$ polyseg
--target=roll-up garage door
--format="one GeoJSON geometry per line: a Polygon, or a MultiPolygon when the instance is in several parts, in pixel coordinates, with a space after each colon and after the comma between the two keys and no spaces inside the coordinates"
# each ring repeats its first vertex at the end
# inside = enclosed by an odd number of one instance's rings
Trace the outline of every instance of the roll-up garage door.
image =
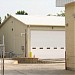
{"type": "Polygon", "coordinates": [[[31,33],[31,49],[33,57],[36,57],[42,59],[50,59],[61,58],[65,58],[65,31],[36,31],[32,30],[31,33]]]}

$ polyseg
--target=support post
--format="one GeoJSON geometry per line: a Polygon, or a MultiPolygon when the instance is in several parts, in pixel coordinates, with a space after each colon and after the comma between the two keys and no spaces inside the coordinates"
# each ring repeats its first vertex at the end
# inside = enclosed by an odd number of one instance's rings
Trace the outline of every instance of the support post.
{"type": "Polygon", "coordinates": [[[3,37],[3,53],[2,51],[3,61],[2,70],[2,72],[3,70],[2,75],[4,75],[4,62],[5,50],[4,39],[4,34],[3,37]]]}

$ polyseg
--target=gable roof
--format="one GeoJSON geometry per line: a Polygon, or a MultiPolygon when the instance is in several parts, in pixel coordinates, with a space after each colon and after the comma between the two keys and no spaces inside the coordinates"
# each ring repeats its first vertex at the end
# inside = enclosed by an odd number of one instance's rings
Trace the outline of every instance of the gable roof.
{"type": "Polygon", "coordinates": [[[37,16],[23,15],[12,15],[14,16],[10,15],[6,20],[4,20],[2,24],[3,24],[9,19],[12,17],[15,18],[20,21],[26,25],[38,25],[47,26],[45,25],[52,26],[65,26],[65,17],[53,16],[37,16]]]}
{"type": "Polygon", "coordinates": [[[60,26],[65,26],[65,17],[51,16],[36,16],[22,15],[14,15],[16,16],[12,16],[14,17],[27,25],[47,25],[60,26]]]}

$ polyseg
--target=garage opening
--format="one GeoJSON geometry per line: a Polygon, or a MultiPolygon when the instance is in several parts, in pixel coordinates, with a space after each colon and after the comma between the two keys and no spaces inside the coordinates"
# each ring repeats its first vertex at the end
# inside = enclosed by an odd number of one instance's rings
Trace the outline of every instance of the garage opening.
{"type": "Polygon", "coordinates": [[[40,31],[32,30],[31,33],[31,46],[32,56],[34,57],[35,56],[37,58],[44,60],[63,60],[65,63],[65,31],[40,31]]]}

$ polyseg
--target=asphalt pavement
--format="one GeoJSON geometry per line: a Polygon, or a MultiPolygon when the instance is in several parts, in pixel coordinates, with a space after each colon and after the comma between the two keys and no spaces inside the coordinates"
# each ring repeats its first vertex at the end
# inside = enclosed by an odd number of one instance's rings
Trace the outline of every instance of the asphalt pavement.
{"type": "MultiPolygon", "coordinates": [[[[63,63],[52,63],[54,64],[50,63],[52,64],[5,64],[4,67],[4,75],[75,75],[75,71],[65,70],[65,64],[63,63]]],[[[3,70],[2,69],[2,65],[0,65],[1,69],[0,70],[0,75],[2,75],[3,70]]]]}

